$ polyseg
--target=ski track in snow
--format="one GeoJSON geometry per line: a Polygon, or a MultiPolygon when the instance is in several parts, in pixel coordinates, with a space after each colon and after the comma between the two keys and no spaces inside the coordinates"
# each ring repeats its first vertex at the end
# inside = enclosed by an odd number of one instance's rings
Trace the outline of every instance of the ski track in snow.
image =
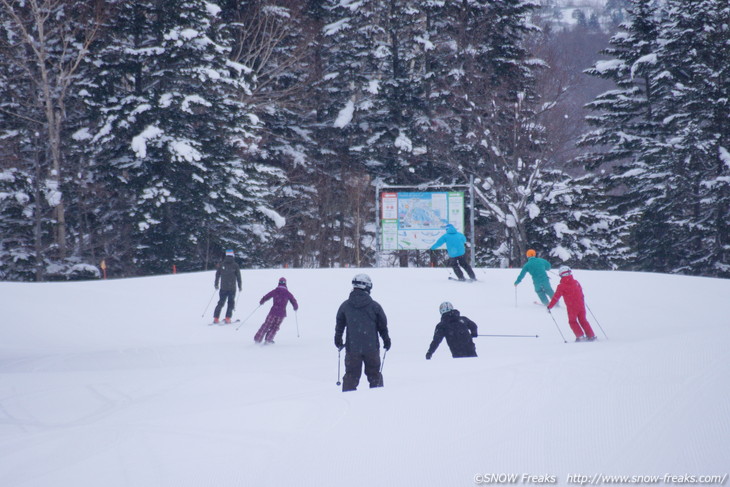
{"type": "Polygon", "coordinates": [[[728,322],[730,281],[654,274],[574,271],[599,322],[587,315],[600,341],[574,344],[564,307],[552,310],[566,344],[544,307],[537,306],[529,277],[515,290],[512,284],[519,270],[475,269],[481,282],[463,285],[447,281],[448,269],[243,270],[244,286],[233,318],[246,318],[240,329],[208,326],[215,298],[202,318],[200,314],[212,291],[213,272],[96,282],[27,284],[0,283],[4,318],[0,335],[0,486],[273,486],[474,485],[475,473],[553,474],[565,485],[568,474],[726,474],[730,437],[728,322]],[[337,386],[337,352],[333,344],[335,312],[350,291],[349,279],[362,270],[374,280],[373,296],[387,313],[393,345],[383,365],[385,388],[370,390],[363,375],[357,392],[342,394],[337,386]],[[533,334],[540,338],[477,338],[478,359],[453,360],[444,340],[430,362],[424,359],[444,300],[477,323],[481,334],[533,334]],[[251,340],[271,305],[255,307],[283,274],[301,307],[297,315],[302,338],[297,338],[294,312],[290,309],[273,346],[261,347],[251,340]]]}

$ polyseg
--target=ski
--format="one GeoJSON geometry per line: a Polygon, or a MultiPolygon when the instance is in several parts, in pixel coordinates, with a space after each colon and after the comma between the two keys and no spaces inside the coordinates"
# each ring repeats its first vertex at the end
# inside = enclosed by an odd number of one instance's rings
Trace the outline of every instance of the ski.
{"type": "Polygon", "coordinates": [[[460,279],[450,276],[447,279],[459,282],[468,282],[466,283],[480,282],[476,279],[460,279]]]}
{"type": "Polygon", "coordinates": [[[212,322],[207,325],[210,326],[219,326],[233,324],[240,322],[240,319],[235,319],[237,320],[233,320],[229,323],[224,322],[226,321],[221,321],[217,323],[212,322]]]}

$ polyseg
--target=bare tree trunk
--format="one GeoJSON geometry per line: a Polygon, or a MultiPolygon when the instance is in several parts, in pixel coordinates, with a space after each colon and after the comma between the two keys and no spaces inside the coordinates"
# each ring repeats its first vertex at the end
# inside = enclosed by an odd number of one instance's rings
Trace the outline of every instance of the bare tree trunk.
{"type": "Polygon", "coordinates": [[[34,220],[34,235],[35,265],[35,278],[37,282],[43,281],[43,256],[42,233],[42,219],[41,206],[42,196],[40,188],[41,182],[41,167],[40,152],[37,150],[34,165],[35,175],[33,183],[35,203],[34,220]]]}
{"type": "MultiPolygon", "coordinates": [[[[4,27],[17,35],[20,42],[8,48],[21,50],[20,55],[11,57],[27,75],[26,82],[42,94],[41,109],[43,113],[42,130],[46,136],[47,150],[51,161],[50,181],[60,195],[54,198],[54,213],[56,224],[55,238],[60,258],[66,258],[66,218],[62,190],[62,131],[65,108],[65,101],[75,73],[88,53],[88,49],[99,28],[101,12],[94,9],[94,5],[90,5],[88,11],[78,12],[78,5],[72,5],[64,0],[31,0],[24,2],[0,0],[0,5],[9,20],[4,27]],[[48,51],[50,45],[61,52],[57,57],[50,55],[48,51]],[[71,7],[76,7],[72,13],[71,7]]],[[[37,167],[36,178],[43,178],[42,172],[37,167]]]]}

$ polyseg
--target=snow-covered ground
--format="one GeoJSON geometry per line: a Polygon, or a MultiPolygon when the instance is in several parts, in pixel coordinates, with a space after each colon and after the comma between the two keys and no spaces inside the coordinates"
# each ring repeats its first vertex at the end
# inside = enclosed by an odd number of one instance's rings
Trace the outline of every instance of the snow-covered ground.
{"type": "Polygon", "coordinates": [[[235,315],[242,319],[255,310],[250,320],[237,326],[208,326],[214,303],[200,317],[213,292],[213,272],[135,279],[71,283],[0,283],[0,487],[119,486],[472,486],[517,475],[516,485],[536,485],[541,479],[563,485],[596,475],[660,476],[654,484],[669,484],[674,476],[727,476],[730,463],[730,281],[640,273],[575,271],[575,277],[582,283],[600,342],[575,344],[562,307],[553,313],[569,343],[565,344],[549,314],[536,304],[529,277],[514,291],[517,270],[478,269],[479,284],[448,282],[446,269],[366,269],[374,281],[373,296],[386,310],[393,345],[384,362],[385,388],[370,390],[364,377],[357,392],[343,393],[338,389],[338,355],[333,343],[335,310],[348,295],[355,270],[243,270],[244,289],[235,315]],[[452,359],[444,341],[430,362],[424,356],[439,317],[438,305],[447,299],[478,324],[481,334],[532,334],[540,338],[478,337],[476,359],[452,359]],[[285,320],[273,346],[259,347],[251,340],[271,305],[257,307],[259,298],[274,287],[282,275],[302,307],[285,320]]]}

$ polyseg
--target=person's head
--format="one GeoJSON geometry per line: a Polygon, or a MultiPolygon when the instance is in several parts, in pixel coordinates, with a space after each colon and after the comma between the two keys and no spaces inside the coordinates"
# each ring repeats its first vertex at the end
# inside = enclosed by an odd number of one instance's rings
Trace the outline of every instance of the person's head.
{"type": "Polygon", "coordinates": [[[457,231],[455,227],[451,224],[447,224],[445,228],[447,233],[456,233],[457,231]]]}
{"type": "Polygon", "coordinates": [[[528,258],[532,257],[536,257],[536,251],[533,249],[529,249],[526,251],[526,255],[528,258]]]}
{"type": "Polygon", "coordinates": [[[370,278],[367,274],[357,274],[352,281],[352,285],[354,289],[359,289],[364,290],[368,292],[372,289],[372,282],[370,278]]]}
{"type": "Polygon", "coordinates": [[[559,274],[561,278],[563,277],[570,276],[572,275],[572,271],[570,267],[564,265],[559,268],[559,274]]]}
{"type": "Polygon", "coordinates": [[[234,251],[229,249],[225,251],[225,256],[228,257],[234,257],[235,255],[234,251]]]}
{"type": "Polygon", "coordinates": [[[451,311],[454,309],[454,308],[451,302],[446,301],[442,303],[441,303],[439,307],[439,311],[441,315],[442,315],[451,311]]]}
{"type": "Polygon", "coordinates": [[[285,286],[287,285],[287,281],[286,278],[282,277],[280,278],[279,279],[278,284],[281,286],[285,286]]]}

